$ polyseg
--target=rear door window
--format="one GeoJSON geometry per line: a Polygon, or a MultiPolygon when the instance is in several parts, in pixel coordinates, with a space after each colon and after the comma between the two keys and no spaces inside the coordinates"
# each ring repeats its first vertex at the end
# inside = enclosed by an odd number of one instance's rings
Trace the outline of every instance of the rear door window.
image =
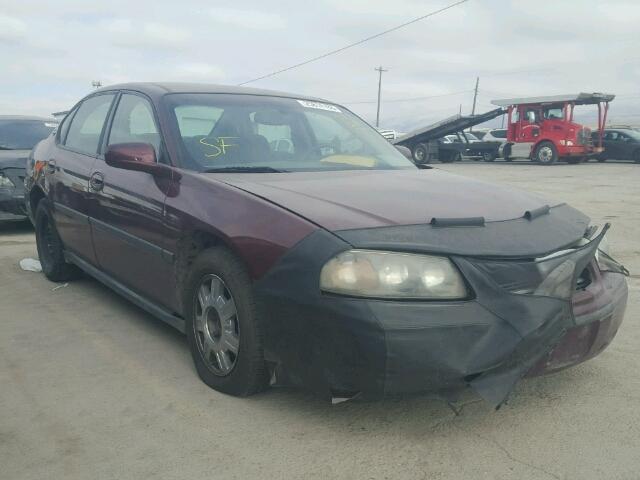
{"type": "Polygon", "coordinates": [[[96,155],[104,125],[107,116],[115,94],[105,94],[91,97],[86,100],[81,104],[73,118],[70,125],[65,142],[65,146],[78,152],[90,155],[96,155]]]}

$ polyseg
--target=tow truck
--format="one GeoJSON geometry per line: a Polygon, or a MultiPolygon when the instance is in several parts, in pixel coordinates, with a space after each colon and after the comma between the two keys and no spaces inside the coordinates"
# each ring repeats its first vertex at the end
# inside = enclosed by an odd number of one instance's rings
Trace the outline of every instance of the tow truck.
{"type": "Polygon", "coordinates": [[[561,159],[570,163],[578,163],[603,152],[603,132],[610,102],[616,97],[612,94],[598,93],[580,93],[576,94],[493,100],[493,104],[507,109],[507,141],[501,148],[500,154],[507,161],[517,158],[526,158],[542,164],[552,164],[561,159]],[[594,145],[591,129],[573,121],[575,105],[598,105],[598,124],[597,145],[594,145]]]}

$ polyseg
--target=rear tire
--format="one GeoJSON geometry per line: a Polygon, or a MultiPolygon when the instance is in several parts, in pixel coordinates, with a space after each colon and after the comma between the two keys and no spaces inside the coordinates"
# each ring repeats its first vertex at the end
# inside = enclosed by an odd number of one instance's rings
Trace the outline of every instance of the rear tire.
{"type": "Polygon", "coordinates": [[[534,160],[542,164],[546,165],[550,165],[554,163],[558,160],[558,155],[557,150],[553,143],[546,141],[542,141],[536,148],[534,152],[534,160]]]}
{"type": "Polygon", "coordinates": [[[428,163],[427,155],[427,151],[426,147],[422,144],[418,144],[418,145],[414,147],[412,154],[415,163],[418,164],[423,164],[428,163]]]}
{"type": "Polygon", "coordinates": [[[37,205],[35,216],[35,232],[37,249],[43,272],[48,279],[54,282],[63,282],[77,277],[80,273],[79,269],[73,265],[66,262],[64,256],[64,248],[54,223],[48,200],[44,197],[37,205]]]}
{"type": "Polygon", "coordinates": [[[492,152],[484,152],[483,155],[483,161],[488,162],[494,162],[496,157],[492,152]]]}
{"type": "Polygon", "coordinates": [[[194,261],[186,280],[183,300],[188,341],[197,372],[203,382],[215,390],[234,396],[249,396],[266,388],[268,381],[268,370],[264,359],[262,322],[253,292],[252,282],[242,263],[225,247],[214,247],[201,252],[194,261]]]}

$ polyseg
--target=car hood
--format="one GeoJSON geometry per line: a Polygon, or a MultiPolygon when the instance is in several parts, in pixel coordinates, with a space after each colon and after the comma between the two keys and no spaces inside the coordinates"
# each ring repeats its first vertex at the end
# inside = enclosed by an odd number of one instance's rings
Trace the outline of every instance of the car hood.
{"type": "Polygon", "coordinates": [[[458,218],[483,217],[487,223],[522,218],[525,213],[551,204],[542,198],[504,186],[499,186],[433,169],[425,170],[412,170],[324,172],[212,174],[217,179],[267,200],[291,211],[331,231],[354,229],[423,224],[429,223],[433,218],[458,218]]]}
{"type": "Polygon", "coordinates": [[[11,168],[20,168],[25,169],[28,156],[29,156],[30,150],[0,150],[0,169],[11,168]]]}

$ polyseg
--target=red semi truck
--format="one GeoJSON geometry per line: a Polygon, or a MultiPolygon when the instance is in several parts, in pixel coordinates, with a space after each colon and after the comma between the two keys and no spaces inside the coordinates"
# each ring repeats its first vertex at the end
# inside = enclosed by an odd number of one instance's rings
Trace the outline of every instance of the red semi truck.
{"type": "Polygon", "coordinates": [[[501,148],[501,155],[508,161],[514,158],[526,158],[544,164],[552,164],[561,159],[570,163],[578,163],[603,151],[602,142],[602,134],[606,121],[609,104],[615,96],[611,94],[595,93],[581,93],[575,94],[500,100],[493,100],[493,104],[507,108],[507,141],[501,148]],[[576,105],[598,105],[598,126],[597,145],[594,145],[591,129],[574,122],[574,109],[576,105]]]}

